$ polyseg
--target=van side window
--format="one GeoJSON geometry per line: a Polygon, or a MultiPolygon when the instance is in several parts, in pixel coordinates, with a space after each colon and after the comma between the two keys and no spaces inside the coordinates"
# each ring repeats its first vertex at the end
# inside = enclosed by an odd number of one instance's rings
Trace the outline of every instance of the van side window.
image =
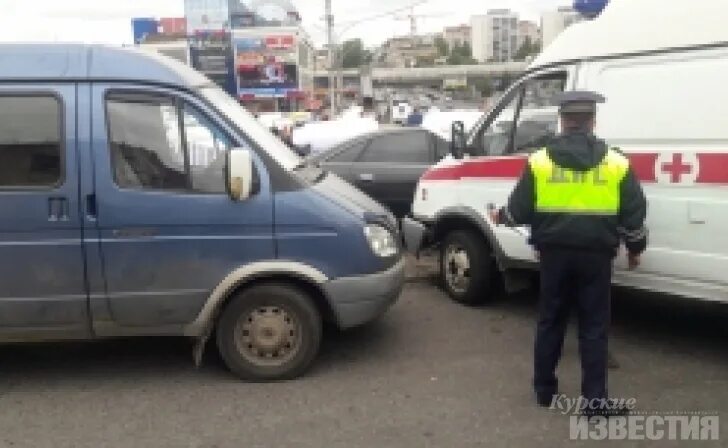
{"type": "Polygon", "coordinates": [[[109,136],[112,164],[115,182],[122,188],[187,191],[224,194],[226,190],[225,171],[225,152],[232,148],[231,140],[203,114],[189,105],[185,105],[169,97],[134,94],[112,94],[106,102],[109,120],[109,136]]]}
{"type": "Polygon", "coordinates": [[[557,72],[527,80],[510,92],[503,101],[500,112],[482,132],[479,136],[479,145],[485,155],[497,156],[518,153],[529,153],[545,145],[558,131],[558,108],[554,101],[555,95],[563,91],[566,80],[566,72],[557,72]]]}
{"type": "Polygon", "coordinates": [[[62,154],[61,133],[61,105],[58,99],[49,95],[28,95],[24,96],[0,96],[0,187],[52,187],[60,183],[62,174],[61,167],[62,154]]]}
{"type": "Polygon", "coordinates": [[[194,191],[207,193],[226,193],[225,154],[232,146],[230,139],[207,118],[189,105],[185,105],[183,113],[184,121],[184,134],[189,156],[191,186],[194,191]]]}
{"type": "Polygon", "coordinates": [[[110,149],[115,182],[122,188],[136,188],[166,190],[183,190],[187,188],[186,161],[182,143],[179,116],[173,99],[156,97],[126,99],[122,96],[116,97],[111,96],[107,101],[110,149]]]}

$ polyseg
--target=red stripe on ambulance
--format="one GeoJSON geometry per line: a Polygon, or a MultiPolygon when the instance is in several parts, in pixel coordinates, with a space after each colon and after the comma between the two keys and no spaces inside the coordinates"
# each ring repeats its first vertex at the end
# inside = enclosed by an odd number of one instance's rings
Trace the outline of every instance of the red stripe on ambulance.
{"type": "Polygon", "coordinates": [[[658,157],[658,153],[636,153],[628,155],[630,162],[635,173],[639,180],[643,182],[657,182],[656,171],[656,164],[658,157]]]}
{"type": "MultiPolygon", "coordinates": [[[[646,183],[687,184],[695,183],[710,184],[728,184],[728,153],[691,153],[668,152],[664,153],[633,153],[628,155],[632,166],[639,180],[646,183]]],[[[509,157],[484,157],[465,160],[458,164],[433,167],[422,176],[423,181],[473,179],[493,179],[498,180],[517,179],[521,174],[527,162],[526,155],[509,157]]]]}
{"type": "Polygon", "coordinates": [[[422,180],[459,180],[465,178],[482,178],[505,179],[514,179],[520,177],[528,159],[524,156],[516,156],[505,158],[479,158],[462,161],[460,164],[440,167],[433,167],[424,174],[422,180]]]}
{"type": "Polygon", "coordinates": [[[703,154],[697,154],[697,157],[700,169],[696,182],[698,183],[717,184],[728,184],[728,154],[712,153],[707,153],[703,154]]]}

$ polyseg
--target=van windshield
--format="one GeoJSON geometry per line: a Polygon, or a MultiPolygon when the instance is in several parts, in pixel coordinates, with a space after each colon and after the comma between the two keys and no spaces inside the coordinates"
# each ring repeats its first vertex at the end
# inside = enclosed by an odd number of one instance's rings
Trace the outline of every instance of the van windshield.
{"type": "Polygon", "coordinates": [[[301,164],[302,159],[279,139],[275,136],[267,129],[251,114],[232,97],[220,88],[215,86],[207,86],[199,89],[201,95],[231,120],[237,127],[262,148],[282,166],[286,170],[292,170],[301,164]]]}

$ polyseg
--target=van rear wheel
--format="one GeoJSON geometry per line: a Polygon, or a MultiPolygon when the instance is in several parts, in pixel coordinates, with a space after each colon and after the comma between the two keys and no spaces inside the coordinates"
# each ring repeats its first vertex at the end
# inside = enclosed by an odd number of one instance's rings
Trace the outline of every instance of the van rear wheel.
{"type": "Polygon", "coordinates": [[[322,328],[321,316],[309,296],[295,287],[283,284],[263,284],[244,291],[232,299],[223,311],[218,324],[216,342],[221,355],[228,368],[242,379],[252,381],[271,381],[293,379],[304,373],[315,357],[320,347],[322,328]]]}
{"type": "Polygon", "coordinates": [[[466,305],[476,305],[492,299],[496,292],[497,270],[490,248],[478,233],[468,230],[457,230],[449,233],[445,238],[441,247],[440,258],[440,270],[443,288],[453,300],[466,305]]]}

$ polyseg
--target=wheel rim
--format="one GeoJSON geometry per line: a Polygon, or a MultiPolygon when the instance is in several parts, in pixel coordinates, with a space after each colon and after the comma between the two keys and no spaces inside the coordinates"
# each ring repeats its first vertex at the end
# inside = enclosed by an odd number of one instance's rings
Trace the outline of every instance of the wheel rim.
{"type": "Polygon", "coordinates": [[[470,262],[467,252],[464,247],[453,243],[446,248],[443,264],[443,270],[445,274],[445,279],[449,288],[454,292],[458,294],[465,293],[468,289],[470,282],[470,262]]]}
{"type": "Polygon", "coordinates": [[[301,335],[300,324],[295,315],[284,308],[279,306],[266,306],[256,308],[241,316],[235,327],[235,341],[238,351],[245,359],[254,364],[268,367],[282,365],[295,356],[301,345],[301,335]]]}

